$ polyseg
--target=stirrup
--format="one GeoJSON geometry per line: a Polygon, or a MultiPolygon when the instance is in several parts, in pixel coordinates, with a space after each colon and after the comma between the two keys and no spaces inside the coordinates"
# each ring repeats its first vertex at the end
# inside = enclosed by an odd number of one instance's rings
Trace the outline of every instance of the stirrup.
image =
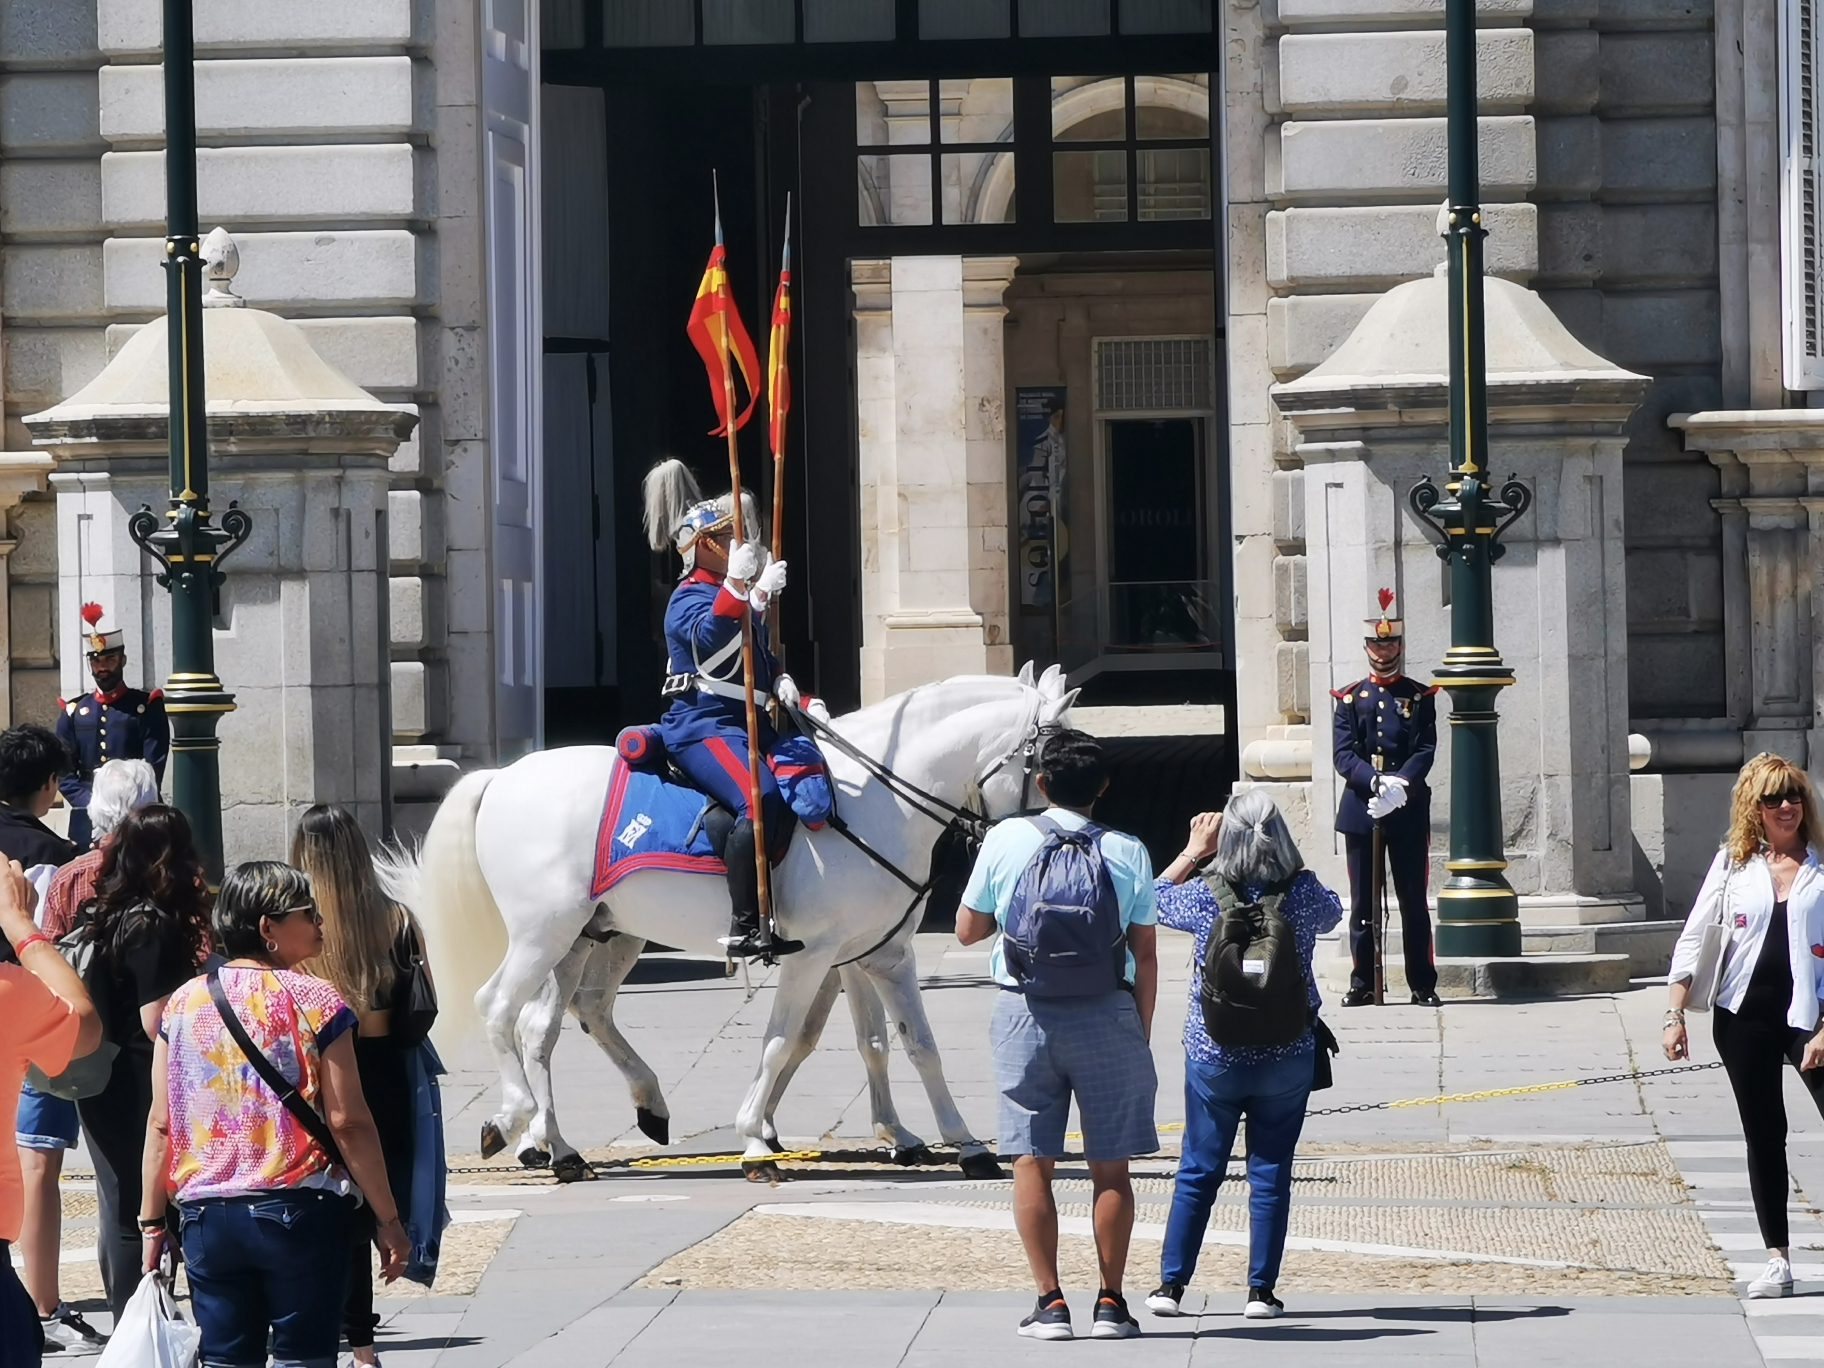
{"type": "Polygon", "coordinates": [[[803,942],[777,936],[765,937],[758,929],[737,936],[732,935],[719,938],[719,943],[730,958],[759,959],[769,965],[776,963],[777,958],[799,952],[804,948],[803,942]]]}

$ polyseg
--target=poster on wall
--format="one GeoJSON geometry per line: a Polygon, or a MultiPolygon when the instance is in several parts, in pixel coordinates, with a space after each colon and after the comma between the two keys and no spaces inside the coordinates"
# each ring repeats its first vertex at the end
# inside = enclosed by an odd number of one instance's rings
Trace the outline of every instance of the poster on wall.
{"type": "Polygon", "coordinates": [[[1066,459],[1065,414],[1067,388],[1063,386],[1017,387],[1016,392],[1017,447],[1017,515],[1019,534],[1020,603],[1023,609],[1050,610],[1056,607],[1057,591],[1066,563],[1067,511],[1065,504],[1066,459]]]}

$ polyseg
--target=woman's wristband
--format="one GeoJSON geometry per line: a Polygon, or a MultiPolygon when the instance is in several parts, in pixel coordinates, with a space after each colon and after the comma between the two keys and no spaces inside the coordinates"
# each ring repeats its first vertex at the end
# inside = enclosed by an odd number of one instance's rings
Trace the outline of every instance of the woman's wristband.
{"type": "Polygon", "coordinates": [[[21,939],[14,947],[15,955],[22,957],[25,951],[34,944],[41,943],[54,946],[52,939],[38,930],[21,939]]]}
{"type": "Polygon", "coordinates": [[[140,1217],[138,1223],[139,1228],[142,1235],[163,1232],[166,1228],[166,1223],[163,1217],[155,1219],[140,1217]]]}

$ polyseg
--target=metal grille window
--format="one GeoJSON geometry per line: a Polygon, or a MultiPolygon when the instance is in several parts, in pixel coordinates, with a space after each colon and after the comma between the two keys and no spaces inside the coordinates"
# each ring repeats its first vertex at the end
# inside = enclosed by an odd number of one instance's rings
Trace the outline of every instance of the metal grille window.
{"type": "Polygon", "coordinates": [[[1100,341],[1097,345],[1096,408],[1104,412],[1207,411],[1211,406],[1211,340],[1207,338],[1144,338],[1100,341]]]}
{"type": "Polygon", "coordinates": [[[1820,160],[1819,91],[1820,65],[1818,11],[1821,0],[1784,0],[1781,26],[1782,256],[1784,331],[1784,383],[1787,389],[1801,391],[1824,389],[1824,338],[1820,331],[1820,293],[1824,288],[1824,261],[1820,261],[1820,160]]]}

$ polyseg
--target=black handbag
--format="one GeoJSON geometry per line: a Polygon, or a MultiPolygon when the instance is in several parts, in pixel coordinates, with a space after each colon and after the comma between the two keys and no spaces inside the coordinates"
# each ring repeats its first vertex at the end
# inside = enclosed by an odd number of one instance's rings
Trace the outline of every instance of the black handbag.
{"type": "Polygon", "coordinates": [[[1312,1092],[1333,1087],[1331,1056],[1341,1052],[1341,1047],[1335,1036],[1321,1018],[1313,1016],[1311,1026],[1314,1037],[1314,1071],[1312,1092]]]}
{"type": "Polygon", "coordinates": [[[208,973],[207,983],[211,998],[225,1027],[261,1079],[335,1165],[346,1169],[346,1164],[325,1119],[299,1092],[296,1085],[284,1077],[273,1063],[255,1045],[228,1000],[219,978],[219,968],[208,973]]]}
{"type": "Polygon", "coordinates": [[[437,1019],[438,1001],[415,930],[408,924],[394,948],[395,963],[399,970],[394,983],[391,1014],[391,1035],[402,1048],[413,1048],[427,1038],[437,1019]]]}

